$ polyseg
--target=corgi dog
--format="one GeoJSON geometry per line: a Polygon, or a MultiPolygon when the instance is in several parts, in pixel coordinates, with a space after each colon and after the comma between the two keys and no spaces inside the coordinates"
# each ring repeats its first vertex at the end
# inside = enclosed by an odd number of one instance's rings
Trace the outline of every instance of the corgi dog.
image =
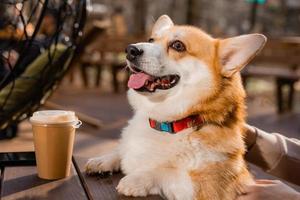
{"type": "Polygon", "coordinates": [[[266,36],[259,34],[250,34],[224,39],[215,39],[200,29],[192,26],[174,25],[171,19],[164,14],[155,22],[149,41],[129,45],[126,50],[128,67],[131,73],[128,83],[128,99],[134,110],[134,115],[122,132],[119,146],[109,154],[90,159],[86,165],[86,172],[90,174],[94,173],[111,172],[121,170],[125,175],[120,181],[116,189],[121,194],[128,196],[135,196],[160,195],[169,200],[234,200],[243,190],[243,185],[252,183],[254,181],[246,166],[244,159],[245,147],[243,139],[243,125],[245,121],[245,92],[241,82],[240,71],[263,47],[266,41],[266,36]]]}

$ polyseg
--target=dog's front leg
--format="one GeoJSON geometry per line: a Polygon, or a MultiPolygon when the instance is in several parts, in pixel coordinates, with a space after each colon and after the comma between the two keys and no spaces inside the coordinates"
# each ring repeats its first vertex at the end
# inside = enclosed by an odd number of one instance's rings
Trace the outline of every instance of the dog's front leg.
{"type": "Polygon", "coordinates": [[[121,179],[117,187],[118,192],[127,196],[145,196],[149,194],[159,194],[165,197],[169,200],[192,200],[194,195],[193,186],[189,175],[176,169],[172,168],[160,168],[158,169],[154,169],[150,171],[140,171],[134,172],[128,175],[121,179]]]}
{"type": "Polygon", "coordinates": [[[120,169],[120,157],[119,152],[117,149],[112,152],[108,154],[106,154],[102,156],[89,159],[85,166],[86,172],[86,173],[91,174],[107,172],[112,172],[121,170],[120,169]]]}

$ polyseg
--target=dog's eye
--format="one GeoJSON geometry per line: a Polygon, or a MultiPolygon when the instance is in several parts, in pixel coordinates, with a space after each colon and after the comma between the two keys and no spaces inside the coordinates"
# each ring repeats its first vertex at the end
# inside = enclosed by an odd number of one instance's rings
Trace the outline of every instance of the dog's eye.
{"type": "Polygon", "coordinates": [[[170,47],[179,52],[185,51],[186,50],[185,46],[181,41],[177,40],[171,43],[170,47]]]}
{"type": "Polygon", "coordinates": [[[154,42],[154,40],[155,39],[151,38],[147,41],[150,43],[154,42]]]}

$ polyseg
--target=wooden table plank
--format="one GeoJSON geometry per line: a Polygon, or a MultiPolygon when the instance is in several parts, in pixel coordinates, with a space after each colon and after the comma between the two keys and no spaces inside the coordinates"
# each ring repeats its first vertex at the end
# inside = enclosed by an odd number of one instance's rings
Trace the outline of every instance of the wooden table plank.
{"type": "Polygon", "coordinates": [[[82,187],[77,174],[73,166],[72,167],[70,176],[64,179],[56,180],[44,180],[37,177],[37,171],[36,167],[30,166],[25,167],[9,167],[5,168],[3,180],[2,196],[2,200],[10,200],[23,199],[40,200],[44,199],[53,200],[68,200],[66,199],[75,200],[81,200],[88,199],[82,187]]]}
{"type": "Polygon", "coordinates": [[[143,198],[142,197],[136,198],[123,196],[118,194],[115,188],[119,182],[119,181],[124,175],[120,173],[115,174],[111,176],[103,177],[105,178],[98,176],[89,176],[85,174],[84,170],[84,166],[87,160],[87,158],[80,157],[78,156],[74,156],[75,161],[82,173],[83,180],[86,185],[88,188],[89,193],[92,198],[96,200],[101,199],[110,200],[114,200],[118,199],[123,200],[162,200],[162,198],[158,196],[150,196],[143,198]]]}

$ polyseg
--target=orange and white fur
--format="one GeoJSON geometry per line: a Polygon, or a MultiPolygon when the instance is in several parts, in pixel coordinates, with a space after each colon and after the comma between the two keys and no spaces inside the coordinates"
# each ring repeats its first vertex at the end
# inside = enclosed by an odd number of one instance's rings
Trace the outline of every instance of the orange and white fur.
{"type": "MultiPolygon", "coordinates": [[[[195,27],[174,25],[171,19],[164,14],[156,22],[153,28],[150,42],[132,44],[143,51],[142,60],[134,66],[153,76],[160,76],[170,74],[178,74],[180,79],[177,85],[167,90],[155,90],[155,92],[142,92],[132,89],[128,90],[128,99],[134,110],[134,115],[122,132],[119,147],[109,154],[90,159],[86,166],[87,173],[100,173],[106,171],[116,171],[121,170],[125,175],[120,181],[117,187],[118,192],[127,196],[145,196],[151,194],[158,194],[170,200],[230,200],[235,199],[238,193],[242,192],[242,185],[253,181],[243,158],[245,151],[243,139],[243,127],[245,115],[245,93],[242,85],[239,71],[259,52],[266,42],[265,36],[258,34],[250,34],[224,39],[216,39],[195,27]],[[202,127],[186,129],[176,134],[170,134],[152,129],[149,125],[149,118],[164,122],[182,119],[191,115],[201,115],[205,121],[202,127]],[[176,40],[177,46],[173,45],[176,40]]],[[[128,66],[132,64],[128,61],[128,66]]]]}

